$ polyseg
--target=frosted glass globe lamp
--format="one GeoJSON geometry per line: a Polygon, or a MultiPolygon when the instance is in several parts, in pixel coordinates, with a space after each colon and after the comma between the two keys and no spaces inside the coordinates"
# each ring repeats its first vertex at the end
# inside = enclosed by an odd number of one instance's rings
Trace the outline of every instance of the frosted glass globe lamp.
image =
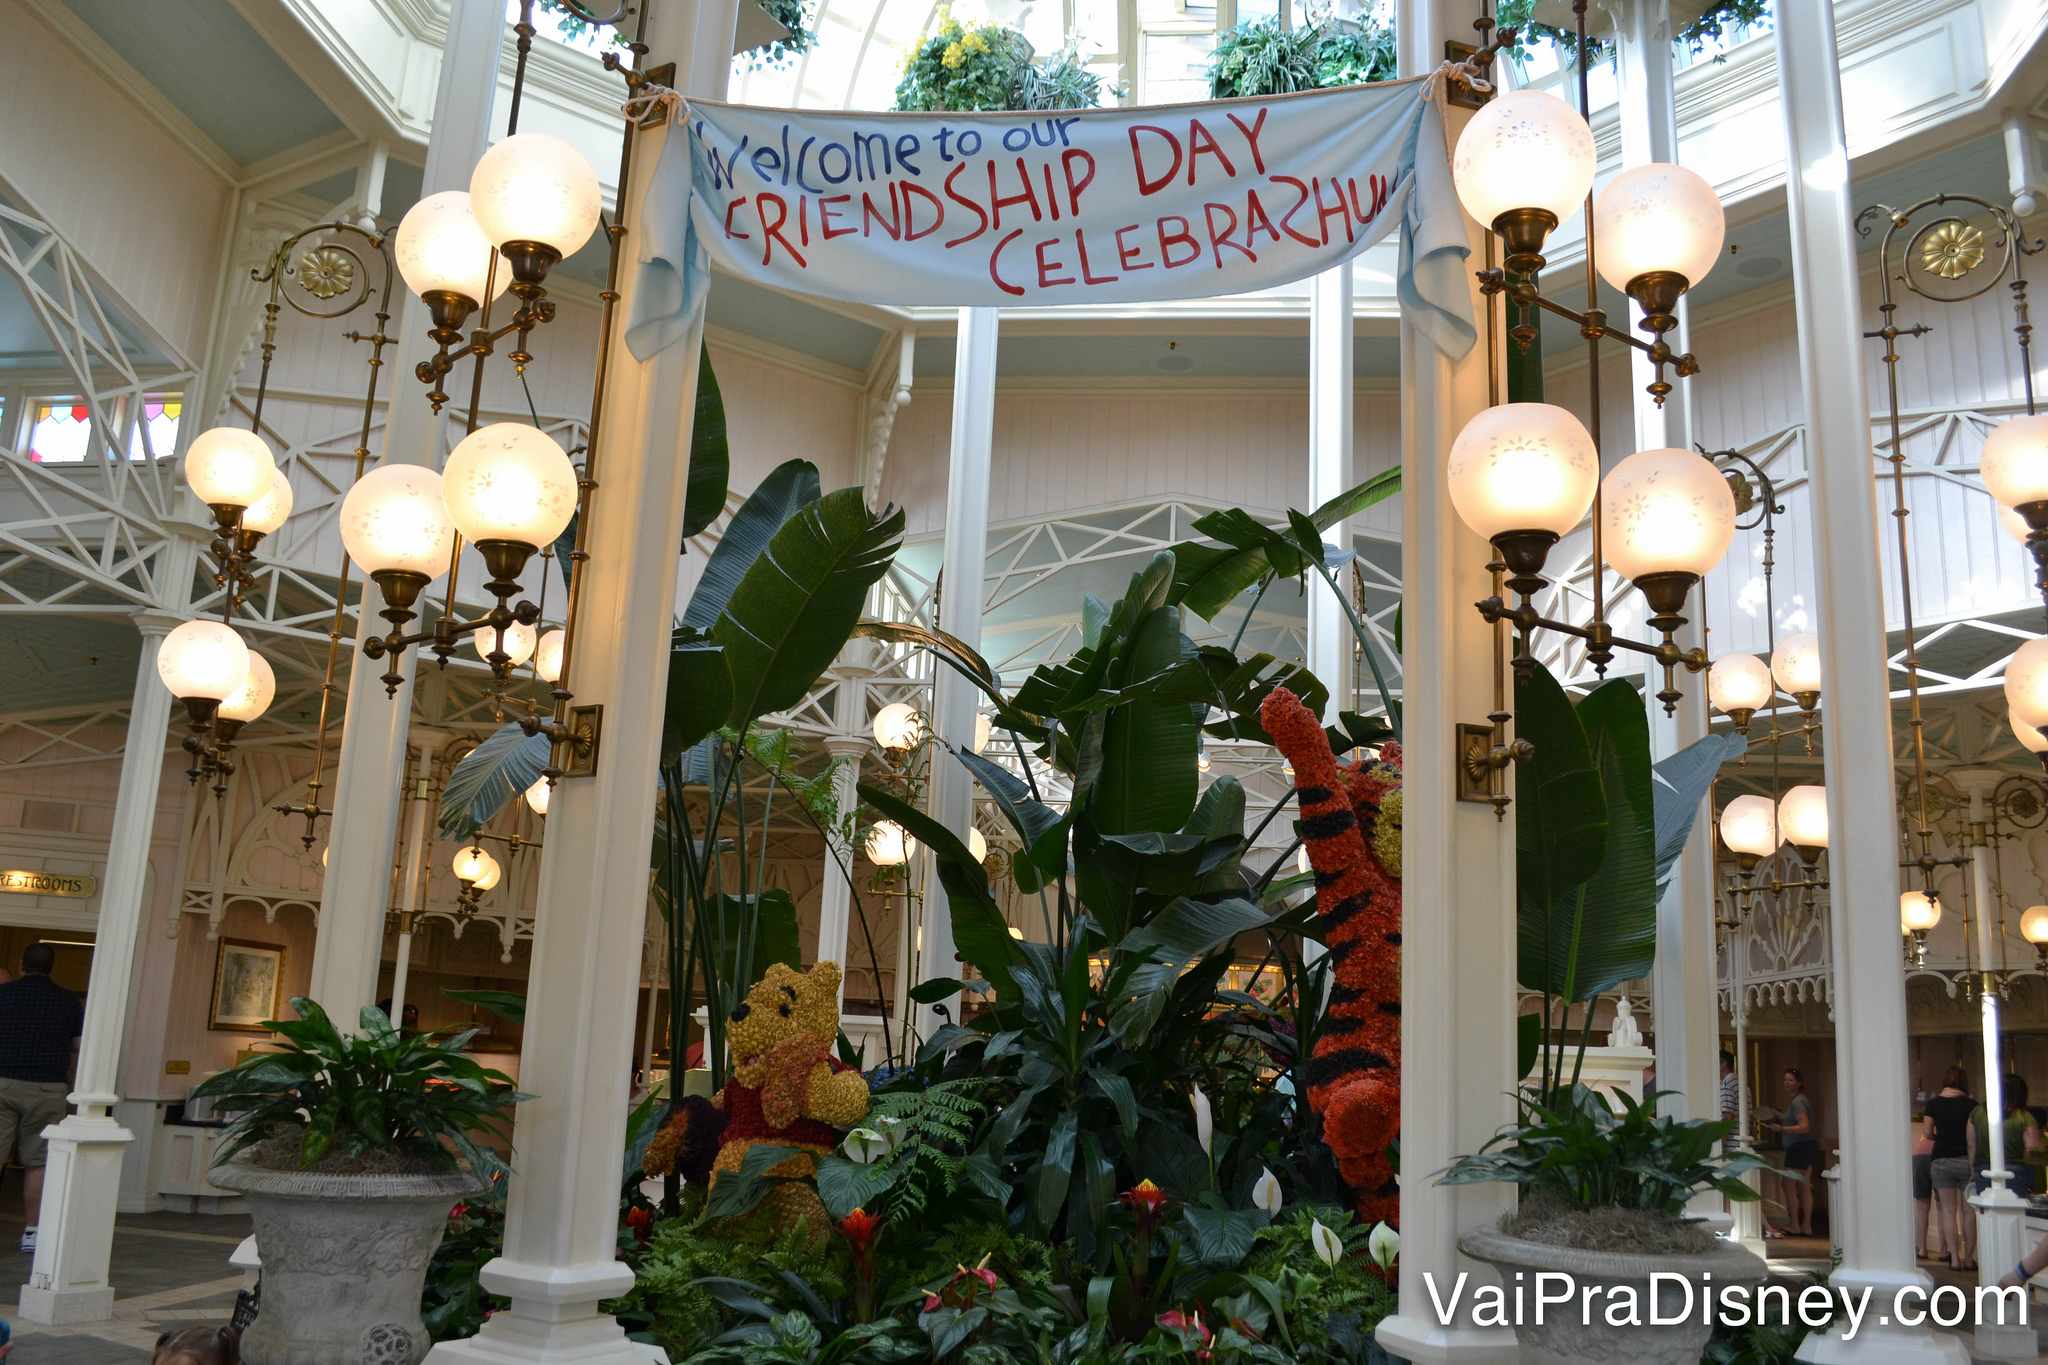
{"type": "Polygon", "coordinates": [[[1713,707],[1729,716],[1739,731],[1746,734],[1749,722],[1755,712],[1769,704],[1774,693],[1773,680],[1769,668],[1756,656],[1744,653],[1726,655],[1712,664],[1708,672],[1708,698],[1713,707]]]}
{"type": "Polygon", "coordinates": [[[1793,697],[1802,710],[1810,713],[1818,704],[1822,688],[1822,675],[1818,636],[1813,632],[1801,632],[1787,636],[1776,644],[1771,658],[1771,672],[1779,688],[1793,697]]]}
{"type": "Polygon", "coordinates": [[[1684,290],[1703,281],[1721,252],[1725,228],[1722,205],[1709,183],[1696,173],[1669,163],[1650,163],[1629,169],[1613,179],[1597,198],[1593,212],[1598,271],[1607,282],[1636,300],[1644,309],[1643,329],[1660,338],[1676,324],[1674,309],[1684,290]]]}
{"type": "Polygon", "coordinates": [[[1778,805],[1778,825],[1785,841],[1794,846],[1803,860],[1810,865],[1816,862],[1820,851],[1828,846],[1829,832],[1826,790],[1819,785],[1802,784],[1788,790],[1778,805]]]}
{"type": "Polygon", "coordinates": [[[553,629],[540,637],[534,653],[535,670],[539,677],[551,684],[559,681],[562,669],[563,652],[566,636],[562,629],[553,629]]]}
{"type": "Polygon", "coordinates": [[[1769,798],[1752,794],[1744,794],[1731,799],[1723,810],[1719,824],[1722,841],[1736,857],[1739,866],[1746,872],[1753,870],[1761,860],[1775,854],[1780,844],[1777,821],[1777,808],[1769,798]]]}
{"type": "Polygon", "coordinates": [[[2037,967],[2048,971],[2048,905],[2034,905],[2022,913],[2020,923],[2021,935],[2037,948],[2037,967]]]}
{"type": "Polygon", "coordinates": [[[867,844],[868,858],[878,867],[887,868],[905,865],[916,851],[917,843],[902,826],[892,821],[881,821],[870,829],[867,844]]]}
{"type": "Polygon", "coordinates": [[[895,702],[882,707],[874,718],[872,730],[876,743],[884,750],[894,754],[900,754],[912,748],[922,740],[924,732],[922,720],[913,706],[903,702],[895,702]]]}
{"type": "Polygon", "coordinates": [[[968,844],[970,853],[975,862],[980,863],[985,862],[988,856],[988,845],[986,837],[979,828],[970,826],[968,833],[968,844]]]}
{"type": "Polygon", "coordinates": [[[1980,456],[1980,475],[2001,508],[2001,520],[2028,548],[2037,563],[2037,580],[2048,602],[2048,413],[2011,418],[1989,433],[1980,456]]]}
{"type": "Polygon", "coordinates": [[[233,529],[246,510],[272,492],[277,473],[274,457],[266,442],[256,433],[232,427],[214,427],[193,438],[183,462],[184,477],[195,495],[213,511],[218,525],[225,531],[233,529]]]}
{"type": "Polygon", "coordinates": [[[2024,725],[2039,728],[2048,726],[2048,637],[2028,641],[2006,662],[2004,688],[2015,730],[2024,725]]]}
{"type": "Polygon", "coordinates": [[[1903,932],[1923,934],[1937,926],[1942,916],[1942,908],[1938,898],[1923,890],[1909,890],[1902,893],[1900,899],[1901,926],[1903,932]]]}
{"type": "Polygon", "coordinates": [[[552,789],[547,778],[542,776],[526,789],[523,795],[528,806],[538,815],[545,816],[548,810],[552,789]]]}
{"type": "Polygon", "coordinates": [[[992,721],[988,715],[977,712],[975,720],[975,729],[973,751],[977,754],[983,753],[989,743],[992,735],[992,721]]]}
{"type": "Polygon", "coordinates": [[[2028,751],[2037,755],[2048,754],[2048,735],[2044,735],[2039,728],[2022,723],[2009,706],[2008,713],[2008,723],[2016,738],[2028,751]]]}
{"type": "Polygon", "coordinates": [[[524,300],[536,297],[550,268],[587,242],[598,222],[602,201],[599,179],[587,160],[568,142],[551,134],[531,132],[511,135],[492,146],[479,161],[472,176],[468,198],[479,230],[498,248],[510,268],[513,291],[524,300]]]}
{"type": "Polygon", "coordinates": [[[461,342],[460,327],[487,299],[499,297],[511,283],[511,272],[501,266],[494,270],[492,244],[476,222],[468,192],[445,191],[422,198],[405,214],[393,238],[393,259],[409,288],[428,305],[433,323],[428,335],[445,347],[461,342]]]}
{"type": "Polygon", "coordinates": [[[1598,451],[1582,423],[1566,409],[1544,403],[1508,403],[1485,409],[1470,420],[1455,439],[1445,468],[1452,503],[1467,526],[1494,545],[1511,572],[1507,583],[1525,599],[1543,587],[1542,571],[1549,549],[1585,516],[1599,482],[1598,451]]]}
{"type": "Polygon", "coordinates": [[[344,499],[339,517],[342,540],[351,558],[378,584],[386,605],[384,617],[399,626],[412,617],[412,607],[431,579],[446,569],[456,533],[442,500],[442,475],[422,465],[381,465],[358,480],[344,499]]]}
{"type": "Polygon", "coordinates": [[[1636,586],[1653,612],[1646,624],[1659,631],[1668,646],[1685,619],[1681,613],[1691,588],[1723,558],[1732,539],[1737,514],[1734,496],[1723,474],[1709,460],[1690,450],[1663,447],[1626,456],[1604,479],[1602,500],[1603,548],[1608,564],[1636,586]]]}
{"type": "Polygon", "coordinates": [[[172,694],[184,702],[193,722],[210,726],[221,702],[235,696],[249,679],[251,654],[238,633],[222,622],[196,619],[182,624],[167,633],[159,647],[157,662],[160,678],[172,694]]]}
{"type": "Polygon", "coordinates": [[[262,717],[275,698],[276,680],[272,668],[261,655],[253,651],[247,651],[248,671],[242,687],[218,705],[216,732],[223,741],[232,741],[243,725],[262,717]]]}
{"type": "Polygon", "coordinates": [[[294,503],[294,495],[288,476],[281,470],[276,470],[269,491],[249,506],[242,514],[240,548],[244,554],[252,553],[262,538],[277,531],[290,516],[294,503]]]}
{"type": "Polygon", "coordinates": [[[1468,214],[1504,238],[1507,270],[1526,275],[1542,270],[1544,239],[1584,201],[1595,178],[1594,138],[1585,120],[1560,98],[1539,90],[1520,90],[1496,96],[1468,122],[1461,135],[1452,162],[1454,186],[1468,214]]]}
{"type": "Polygon", "coordinates": [[[442,496],[455,529],[477,548],[494,580],[486,585],[502,601],[518,589],[517,579],[531,555],[560,536],[577,510],[578,481],[575,468],[560,446],[536,427],[508,422],[485,425],[467,436],[452,450],[442,470],[442,496]]]}
{"type": "Polygon", "coordinates": [[[504,668],[516,668],[533,656],[537,643],[535,627],[515,620],[504,626],[501,637],[498,628],[488,625],[478,628],[472,635],[473,646],[479,657],[487,662],[498,662],[492,658],[494,653],[502,653],[504,668]]]}

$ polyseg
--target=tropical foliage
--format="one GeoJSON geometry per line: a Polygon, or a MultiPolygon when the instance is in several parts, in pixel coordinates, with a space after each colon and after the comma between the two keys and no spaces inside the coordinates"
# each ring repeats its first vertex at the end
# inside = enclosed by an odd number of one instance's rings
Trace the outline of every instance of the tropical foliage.
{"type": "Polygon", "coordinates": [[[1102,75],[1087,64],[1076,35],[1047,59],[1035,60],[1033,47],[1020,31],[998,24],[965,25],[942,10],[939,23],[906,60],[893,107],[899,111],[1033,111],[1095,108],[1103,101],[1102,75]]]}
{"type": "Polygon", "coordinates": [[[1393,79],[1397,73],[1393,30],[1367,14],[1354,21],[1331,21],[1283,30],[1276,20],[1259,20],[1238,25],[1221,36],[1211,58],[1210,78],[1212,98],[1261,97],[1393,79]]]}

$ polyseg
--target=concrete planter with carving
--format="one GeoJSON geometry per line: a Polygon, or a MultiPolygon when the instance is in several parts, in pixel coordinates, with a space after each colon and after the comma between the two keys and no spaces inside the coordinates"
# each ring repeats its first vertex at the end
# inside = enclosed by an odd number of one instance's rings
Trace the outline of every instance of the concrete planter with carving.
{"type": "Polygon", "coordinates": [[[1701,1293],[1735,1283],[1755,1287],[1767,1278],[1765,1262],[1749,1252],[1728,1244],[1697,1256],[1587,1251],[1525,1240],[1488,1228],[1465,1234],[1458,1244],[1466,1256],[1496,1266],[1513,1304],[1516,1272],[1523,1273],[1524,1322],[1515,1328],[1523,1365],[1697,1365],[1712,1328],[1702,1320],[1701,1293]],[[1543,1326],[1534,1323],[1535,1275],[1559,1272],[1571,1275],[1576,1289],[1573,1303],[1549,1305],[1543,1326]],[[1643,1326],[1611,1326],[1606,1322],[1607,1286],[1632,1286],[1643,1326]],[[1661,1279],[1652,1298],[1652,1274],[1680,1277],[1691,1284],[1690,1315],[1684,1323],[1650,1326],[1653,1301],[1664,1318],[1683,1311],[1688,1300],[1684,1284],[1661,1279]],[[1582,1312],[1587,1288],[1598,1285],[1604,1291],[1591,1297],[1591,1315],[1582,1312]]]}
{"type": "Polygon", "coordinates": [[[232,1161],[213,1169],[212,1182],[242,1194],[250,1208],[262,1269],[260,1314],[241,1343],[246,1365],[417,1365],[431,1345],[419,1311],[426,1269],[443,1236],[452,1205],[482,1190],[482,1183],[470,1174],[455,1171],[416,1175],[344,1175],[272,1170],[232,1161]]]}

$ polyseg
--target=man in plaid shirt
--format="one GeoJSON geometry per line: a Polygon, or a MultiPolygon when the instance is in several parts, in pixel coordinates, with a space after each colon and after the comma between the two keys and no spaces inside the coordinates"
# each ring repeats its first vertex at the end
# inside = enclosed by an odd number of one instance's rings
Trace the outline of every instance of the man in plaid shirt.
{"type": "Polygon", "coordinates": [[[13,1151],[26,1170],[25,1207],[27,1222],[20,1244],[21,1252],[34,1252],[47,1153],[42,1131],[66,1117],[70,1075],[82,1027],[83,1005],[76,994],[51,980],[55,951],[46,943],[34,942],[23,952],[20,978],[0,987],[0,1160],[13,1151]]]}

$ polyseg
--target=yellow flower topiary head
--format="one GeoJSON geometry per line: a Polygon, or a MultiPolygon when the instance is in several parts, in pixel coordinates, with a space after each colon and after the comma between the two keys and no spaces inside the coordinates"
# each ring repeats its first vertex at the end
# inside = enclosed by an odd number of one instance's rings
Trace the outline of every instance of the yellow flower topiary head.
{"type": "Polygon", "coordinates": [[[728,1048],[735,1062],[758,1056],[798,1034],[809,1034],[827,1046],[837,1037],[839,1021],[838,992],[842,972],[836,963],[822,961],[803,973],[780,963],[771,965],[761,981],[748,992],[744,1002],[731,1013],[728,1031],[728,1048]]]}

